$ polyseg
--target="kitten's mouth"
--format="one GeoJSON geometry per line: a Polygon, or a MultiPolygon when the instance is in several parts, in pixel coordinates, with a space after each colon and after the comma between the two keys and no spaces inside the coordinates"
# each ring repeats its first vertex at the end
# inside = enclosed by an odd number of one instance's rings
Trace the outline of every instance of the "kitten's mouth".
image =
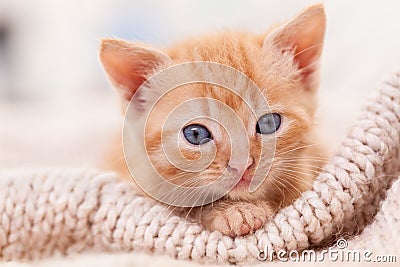
{"type": "Polygon", "coordinates": [[[248,189],[252,180],[253,176],[247,173],[247,170],[242,176],[241,178],[234,187],[233,190],[240,189],[248,189]]]}

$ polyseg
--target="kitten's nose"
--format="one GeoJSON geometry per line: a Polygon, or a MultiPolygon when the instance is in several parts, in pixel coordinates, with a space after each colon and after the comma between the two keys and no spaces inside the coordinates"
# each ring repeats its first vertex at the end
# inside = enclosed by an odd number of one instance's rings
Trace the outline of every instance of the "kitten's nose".
{"type": "Polygon", "coordinates": [[[248,159],[247,163],[243,169],[243,163],[244,162],[240,161],[244,159],[240,159],[235,161],[232,160],[230,161],[228,166],[233,170],[239,173],[243,173],[251,166],[252,166],[254,162],[254,158],[250,156],[248,159]]]}

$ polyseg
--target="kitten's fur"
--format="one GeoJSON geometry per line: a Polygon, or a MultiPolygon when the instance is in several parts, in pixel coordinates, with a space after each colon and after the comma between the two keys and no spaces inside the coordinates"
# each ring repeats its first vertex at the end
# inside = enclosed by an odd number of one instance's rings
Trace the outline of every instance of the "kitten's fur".
{"type": "MultiPolygon", "coordinates": [[[[192,217],[200,219],[206,228],[234,236],[246,234],[261,227],[267,219],[280,207],[290,203],[299,196],[301,192],[309,188],[324,162],[324,154],[314,133],[314,116],[316,108],[316,96],[318,85],[318,63],[322,50],[325,27],[325,13],[322,5],[313,5],[284,25],[273,30],[267,34],[257,35],[240,32],[225,32],[188,40],[162,51],[141,44],[112,39],[104,40],[101,45],[100,58],[109,77],[121,97],[123,110],[138,88],[149,76],[162,69],[178,63],[197,61],[207,61],[216,62],[231,66],[247,75],[260,88],[267,99],[272,111],[281,114],[283,118],[283,124],[277,132],[276,153],[270,172],[258,190],[253,193],[248,192],[245,187],[235,188],[223,198],[209,205],[191,210],[192,217]]],[[[250,145],[253,162],[259,162],[259,167],[263,166],[263,159],[257,158],[259,148],[255,126],[257,121],[243,108],[243,102],[225,91],[206,84],[199,84],[194,86],[184,86],[178,88],[164,98],[157,111],[157,115],[150,124],[147,135],[150,157],[154,157],[158,163],[159,171],[171,179],[180,174],[179,170],[169,164],[167,160],[161,156],[159,120],[165,117],[170,110],[183,101],[197,97],[208,96],[226,103],[236,111],[251,135],[250,145]]],[[[227,165],[224,144],[225,138],[214,140],[217,148],[222,154],[204,171],[196,177],[198,183],[216,180],[218,171],[225,169],[227,165]]],[[[123,161],[111,167],[126,176],[128,172],[125,165],[123,161]]],[[[198,157],[198,150],[189,148],[184,151],[190,159],[198,157]]],[[[256,164],[250,162],[245,175],[253,175],[256,164]]],[[[122,150],[119,144],[118,150],[109,162],[116,162],[114,158],[121,158],[122,150]]],[[[240,88],[239,93],[246,98],[246,88],[240,88]]],[[[219,130],[210,126],[211,132],[219,130]]],[[[142,152],[138,151],[138,157],[143,157],[142,152]]],[[[168,129],[175,132],[181,129],[168,129]]],[[[155,92],[158,88],[149,88],[155,92]]],[[[143,142],[142,136],[137,142],[143,142]]],[[[142,106],[145,102],[136,104],[142,106]]]]}

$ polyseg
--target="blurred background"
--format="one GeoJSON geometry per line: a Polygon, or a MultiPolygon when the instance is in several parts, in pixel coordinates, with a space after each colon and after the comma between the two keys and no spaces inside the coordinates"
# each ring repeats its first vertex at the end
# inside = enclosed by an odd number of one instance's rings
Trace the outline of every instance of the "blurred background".
{"type": "MultiPolygon", "coordinates": [[[[118,132],[121,122],[117,101],[106,79],[98,59],[98,47],[100,38],[117,37],[129,40],[138,40],[160,46],[167,46],[183,38],[211,31],[227,29],[239,29],[259,33],[268,29],[270,25],[290,18],[308,5],[317,1],[267,0],[204,0],[200,1],[174,0],[165,1],[157,0],[135,1],[129,0],[0,0],[0,167],[65,166],[82,166],[91,165],[101,157],[110,141],[118,132]]],[[[378,82],[386,75],[400,65],[400,1],[357,1],[333,0],[324,1],[328,19],[328,26],[322,64],[322,73],[319,116],[324,137],[333,146],[339,143],[354,119],[359,115],[359,110],[378,82]]]]}

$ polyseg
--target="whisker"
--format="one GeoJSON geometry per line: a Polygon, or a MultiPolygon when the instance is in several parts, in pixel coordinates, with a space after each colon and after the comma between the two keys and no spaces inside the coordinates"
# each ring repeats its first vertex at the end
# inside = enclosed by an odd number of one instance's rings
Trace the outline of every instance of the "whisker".
{"type": "Polygon", "coordinates": [[[300,160],[312,161],[319,162],[324,162],[328,163],[328,159],[324,158],[320,157],[322,158],[314,157],[316,158],[306,157],[294,157],[292,158],[276,158],[278,159],[283,162],[283,161],[288,162],[298,162],[300,160]]]}
{"type": "MultiPolygon", "coordinates": [[[[311,174],[303,172],[302,172],[294,170],[287,169],[281,168],[283,169],[279,169],[282,171],[294,173],[296,173],[308,176],[309,175],[311,174]]],[[[321,172],[315,172],[319,174],[321,172]]]]}
{"type": "Polygon", "coordinates": [[[297,147],[296,147],[292,149],[287,150],[276,154],[276,155],[280,156],[288,153],[293,152],[297,150],[298,150],[311,147],[313,146],[320,145],[319,143],[313,143],[315,144],[310,144],[297,147]]]}
{"type": "Polygon", "coordinates": [[[301,183],[304,184],[311,186],[312,186],[313,182],[308,181],[297,176],[291,173],[287,173],[283,172],[282,173],[285,177],[289,177],[296,181],[301,183]]]}
{"type": "Polygon", "coordinates": [[[280,191],[282,198],[285,198],[285,194],[283,188],[287,187],[280,181],[279,177],[275,176],[274,175],[274,179],[272,179],[272,184],[274,184],[274,182],[278,182],[282,187],[280,187],[276,185],[275,185],[280,191]]]}
{"type": "Polygon", "coordinates": [[[297,167],[307,167],[314,168],[319,170],[323,170],[323,167],[322,167],[315,165],[306,164],[298,163],[287,162],[281,161],[282,165],[286,166],[297,167]]]}
{"type": "Polygon", "coordinates": [[[299,189],[288,180],[284,179],[281,178],[283,177],[278,177],[279,180],[286,184],[290,186],[289,188],[287,187],[285,188],[289,190],[291,186],[292,187],[294,191],[290,190],[290,192],[294,195],[292,196],[297,196],[297,195],[302,193],[299,189]]]}
{"type": "Polygon", "coordinates": [[[276,167],[279,168],[284,169],[284,170],[292,168],[291,169],[302,171],[302,170],[307,171],[309,171],[317,174],[321,173],[324,169],[320,167],[316,166],[312,166],[310,165],[306,166],[298,165],[282,164],[286,166],[284,166],[276,167]],[[288,167],[289,168],[284,168],[284,167],[288,167]]]}

